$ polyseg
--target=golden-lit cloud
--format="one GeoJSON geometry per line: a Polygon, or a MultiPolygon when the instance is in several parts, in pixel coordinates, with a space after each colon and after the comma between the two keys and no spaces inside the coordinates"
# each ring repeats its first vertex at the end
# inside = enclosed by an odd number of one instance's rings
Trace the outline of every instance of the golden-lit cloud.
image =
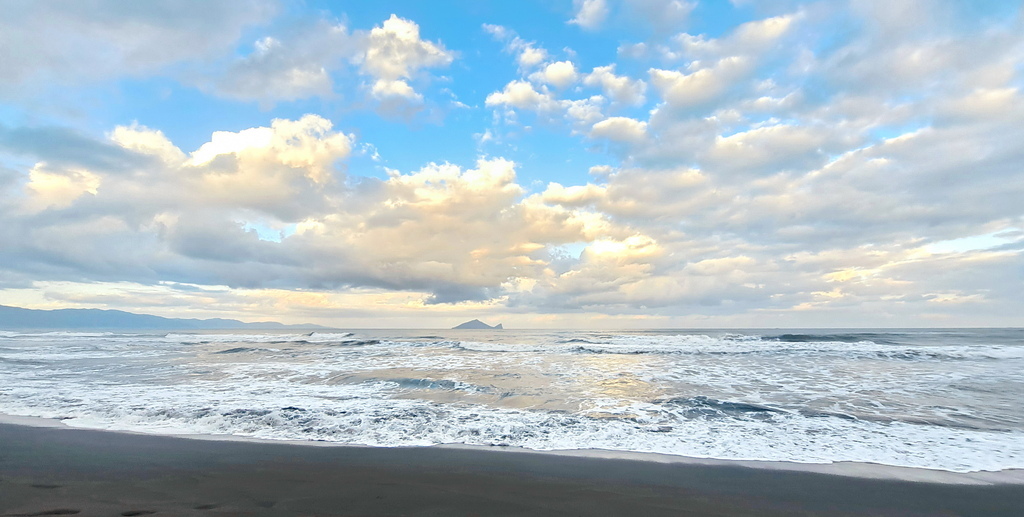
{"type": "Polygon", "coordinates": [[[0,294],[32,306],[154,307],[166,315],[274,315],[290,321],[349,322],[365,317],[411,326],[432,316],[502,315],[524,324],[692,325],[910,325],[928,321],[1019,322],[1024,218],[1022,50],[1020,19],[976,19],[960,27],[955,4],[899,5],[872,1],[835,7],[778,5],[746,11],[763,15],[702,35],[690,1],[640,0],[576,1],[557,25],[566,31],[631,30],[585,41],[615,41],[602,55],[531,28],[529,41],[510,27],[475,22],[458,38],[428,22],[393,15],[357,28],[339,13],[320,12],[284,19],[274,5],[252,0],[211,3],[212,19],[168,11],[163,3],[123,12],[113,3],[97,3],[95,9],[29,4],[0,19],[0,47],[13,57],[0,99],[31,99],[0,124],[0,294]],[[83,123],[93,107],[116,97],[126,112],[146,104],[165,108],[162,117],[111,110],[83,123]],[[223,118],[194,111],[228,107],[223,118]],[[77,81],[103,88],[77,90],[77,81]]]}

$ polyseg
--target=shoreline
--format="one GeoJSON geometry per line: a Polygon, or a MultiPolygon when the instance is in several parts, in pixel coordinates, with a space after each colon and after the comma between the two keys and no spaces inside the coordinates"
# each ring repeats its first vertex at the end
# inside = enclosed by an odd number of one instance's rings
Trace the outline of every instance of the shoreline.
{"type": "Polygon", "coordinates": [[[461,444],[441,444],[425,446],[403,446],[393,447],[310,440],[282,440],[232,435],[156,433],[137,431],[98,429],[71,426],[58,419],[18,416],[0,413],[0,425],[11,425],[159,437],[218,442],[232,442],[307,447],[411,450],[418,449],[446,449],[472,451],[485,451],[509,454],[531,454],[552,457],[570,457],[685,465],[690,466],[735,467],[773,471],[784,471],[866,479],[960,485],[1024,485],[1024,469],[1005,469],[997,471],[980,471],[960,472],[938,469],[881,464],[877,463],[844,461],[828,463],[712,458],[644,452],[590,449],[537,450],[511,446],[492,446],[461,444]]]}
{"type": "Polygon", "coordinates": [[[853,477],[813,472],[685,462],[660,462],[475,448],[443,447],[380,448],[352,446],[311,447],[296,444],[232,440],[212,440],[80,429],[56,425],[42,427],[0,422],[0,516],[29,515],[493,515],[811,515],[1017,515],[1024,504],[1024,487],[1012,484],[957,484],[853,477]]]}

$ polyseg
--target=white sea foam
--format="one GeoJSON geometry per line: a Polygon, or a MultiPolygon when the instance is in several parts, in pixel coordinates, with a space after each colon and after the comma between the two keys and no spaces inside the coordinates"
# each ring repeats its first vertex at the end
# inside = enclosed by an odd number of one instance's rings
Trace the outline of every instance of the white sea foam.
{"type": "Polygon", "coordinates": [[[853,342],[827,340],[790,342],[756,336],[729,335],[722,337],[703,335],[675,335],[661,336],[639,335],[613,335],[600,338],[580,338],[545,344],[519,344],[461,341],[453,345],[466,350],[484,352],[600,353],[617,354],[677,354],[681,355],[754,354],[777,355],[816,355],[829,354],[869,358],[874,357],[911,360],[918,359],[1015,359],[1024,358],[1024,347],[999,345],[947,346],[916,346],[881,344],[866,339],[853,342]]]}
{"type": "Polygon", "coordinates": [[[61,331],[35,332],[24,332],[2,331],[0,337],[7,338],[37,339],[42,340],[47,340],[65,338],[91,338],[116,336],[117,334],[110,332],[83,332],[61,331]]]}
{"type": "Polygon", "coordinates": [[[1013,340],[993,341],[984,335],[964,345],[899,343],[851,336],[798,336],[788,341],[759,335],[670,335],[579,333],[499,335],[504,342],[458,340],[460,334],[422,336],[379,333],[233,333],[151,335],[61,333],[0,335],[0,413],[58,418],[73,426],[161,433],[233,435],[275,439],[323,440],[337,443],[388,446],[440,444],[508,445],[540,450],[605,449],[716,458],[812,462],[857,461],[961,471],[1024,468],[1024,420],[1020,411],[1023,347],[1013,340]]]}
{"type": "Polygon", "coordinates": [[[355,335],[350,332],[314,332],[298,334],[272,333],[261,334],[257,333],[177,333],[173,332],[165,335],[164,339],[172,342],[198,344],[203,343],[228,342],[273,343],[316,343],[333,342],[349,340],[355,335]]]}
{"type": "Polygon", "coordinates": [[[771,421],[686,418],[661,408],[645,407],[630,408],[643,417],[617,418],[438,404],[417,400],[380,398],[385,386],[346,387],[339,391],[310,390],[281,397],[284,387],[272,383],[257,389],[225,389],[211,384],[151,393],[141,398],[136,390],[109,390],[96,399],[56,393],[51,401],[32,401],[21,407],[7,405],[2,412],[62,419],[67,425],[92,428],[180,434],[226,434],[273,439],[321,440],[347,444],[398,446],[443,444],[508,445],[540,450],[558,450],[587,448],[671,454],[709,458],[812,462],[856,461],[960,471],[993,470],[1024,467],[1024,433],[984,433],[901,423],[884,424],[783,414],[771,421]]]}

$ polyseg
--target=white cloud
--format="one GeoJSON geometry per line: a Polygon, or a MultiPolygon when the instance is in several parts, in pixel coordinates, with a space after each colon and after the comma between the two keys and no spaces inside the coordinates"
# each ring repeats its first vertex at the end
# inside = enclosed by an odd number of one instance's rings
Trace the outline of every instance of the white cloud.
{"type": "Polygon", "coordinates": [[[424,96],[412,85],[425,79],[423,70],[449,66],[456,56],[440,43],[421,39],[418,25],[413,21],[393,16],[369,31],[357,30],[351,33],[345,25],[325,19],[308,20],[291,27],[278,35],[261,37],[254,43],[252,52],[231,62],[224,71],[196,79],[204,88],[222,96],[243,100],[255,100],[268,107],[279,101],[288,101],[313,97],[329,98],[342,95],[335,90],[346,88],[344,83],[335,84],[335,75],[345,73],[347,65],[356,65],[360,74],[369,78],[366,93],[375,100],[379,111],[390,114],[411,113],[423,104],[424,96]]]}
{"type": "Polygon", "coordinates": [[[454,56],[441,45],[426,41],[420,40],[419,26],[413,22],[393,15],[381,25],[371,30],[367,39],[365,53],[360,62],[363,70],[372,76],[380,79],[391,80],[411,77],[419,68],[446,66],[452,62],[454,56]]]}
{"type": "MultiPolygon", "coordinates": [[[[328,120],[313,115],[297,120],[278,120],[265,127],[217,133],[192,153],[182,153],[162,133],[139,126],[117,128],[110,134],[113,143],[153,159],[129,171],[40,165],[24,172],[28,183],[22,212],[0,209],[0,237],[13,244],[0,251],[7,274],[31,274],[36,278],[191,282],[205,285],[317,289],[352,286],[402,294],[418,304],[471,300],[528,311],[588,310],[615,313],[674,314],[681,310],[711,314],[798,310],[808,318],[844,307],[876,306],[883,296],[899,296],[909,307],[985,311],[1015,295],[992,280],[967,280],[962,272],[991,267],[993,279],[1020,265],[1020,252],[969,248],[954,254],[927,251],[928,242],[945,241],[966,233],[1004,235],[999,246],[1015,246],[1020,239],[1001,229],[1022,227],[1017,208],[1024,186],[1011,164],[1019,163],[1018,132],[979,126],[971,119],[950,119],[949,127],[917,132],[845,154],[822,167],[804,162],[833,137],[785,125],[766,126],[715,139],[701,167],[600,169],[601,184],[551,185],[533,196],[517,183],[516,165],[506,159],[482,159],[472,168],[433,163],[410,173],[392,171],[387,179],[346,182],[333,163],[350,155],[353,137],[334,131],[328,120]],[[739,173],[787,168],[792,172],[750,182],[731,180],[716,172],[727,166],[739,173]],[[270,228],[295,226],[295,233],[275,242],[261,239],[245,227],[254,220],[270,228]],[[580,257],[557,255],[557,247],[582,242],[580,257]],[[958,142],[946,155],[934,156],[937,142],[958,142]],[[949,189],[957,191],[962,204],[949,203],[949,189]],[[976,173],[967,176],[952,174],[968,166],[976,173]]],[[[591,136],[639,142],[649,138],[650,127],[635,119],[615,117],[594,123],[591,136]]],[[[1021,110],[1020,98],[996,95],[1003,109],[1021,110]]]]}
{"type": "Polygon", "coordinates": [[[289,101],[316,96],[329,97],[334,93],[334,83],[331,72],[340,68],[356,51],[357,42],[344,25],[330,23],[325,20],[318,20],[279,37],[265,36],[255,41],[251,53],[230,63],[224,71],[200,82],[204,87],[219,95],[242,100],[256,100],[267,106],[279,101],[289,101]]]}
{"type": "Polygon", "coordinates": [[[101,177],[85,169],[66,169],[50,170],[45,163],[38,163],[29,172],[29,180],[25,187],[31,192],[30,202],[32,210],[37,211],[53,208],[67,208],[77,199],[86,194],[95,195],[102,182],[101,177]]]}
{"type": "Polygon", "coordinates": [[[599,28],[608,15],[609,9],[605,0],[574,0],[575,14],[569,23],[578,25],[583,28],[593,30],[599,28]]]}
{"type": "Polygon", "coordinates": [[[516,56],[516,61],[521,71],[526,71],[535,68],[548,60],[550,56],[547,50],[541,47],[536,46],[536,42],[529,42],[519,37],[516,32],[503,26],[484,24],[483,28],[497,40],[505,43],[504,51],[516,56]]]}
{"type": "MultiPolygon", "coordinates": [[[[749,81],[770,53],[781,51],[780,41],[804,15],[797,13],[748,22],[740,25],[723,37],[709,39],[702,35],[697,36],[681,33],[672,38],[675,43],[674,49],[663,45],[654,45],[653,51],[661,54],[663,59],[670,61],[687,59],[685,66],[677,70],[654,68],[649,69],[650,82],[669,106],[674,109],[688,109],[709,108],[720,102],[731,92],[742,96],[757,87],[749,81]]],[[[638,52],[636,47],[620,47],[620,51],[633,52],[638,52]]],[[[641,50],[645,54],[652,50],[645,45],[641,50]]]]}
{"type": "Polygon", "coordinates": [[[729,38],[735,47],[730,51],[751,52],[757,52],[762,50],[766,47],[774,44],[791,30],[799,15],[784,15],[745,23],[739,26],[729,38]]]}
{"type": "Polygon", "coordinates": [[[275,119],[269,127],[252,128],[238,132],[215,132],[210,141],[192,153],[187,165],[194,166],[208,165],[219,157],[229,155],[238,161],[237,165],[240,171],[251,172],[268,162],[282,165],[302,174],[315,183],[329,182],[334,162],[351,154],[352,137],[341,133],[332,132],[333,123],[317,115],[307,115],[296,121],[275,119]]]}
{"type": "Polygon", "coordinates": [[[556,99],[555,94],[542,84],[539,88],[531,82],[523,80],[509,82],[501,91],[488,94],[484,104],[489,107],[503,107],[507,110],[504,116],[512,118],[515,109],[534,112],[548,121],[564,120],[568,122],[575,133],[587,134],[593,124],[603,119],[602,107],[606,100],[599,95],[577,100],[556,99]]]}
{"type": "Polygon", "coordinates": [[[724,58],[710,66],[699,68],[689,74],[671,70],[653,69],[649,71],[651,82],[662,97],[671,107],[684,108],[706,105],[716,100],[734,86],[737,80],[749,73],[752,68],[750,60],[742,57],[735,56],[724,58]]]}
{"type": "Polygon", "coordinates": [[[569,61],[561,61],[548,64],[542,70],[535,73],[530,76],[531,80],[538,82],[543,82],[554,86],[559,89],[564,89],[577,81],[578,75],[574,64],[569,61]]]}
{"type": "MultiPolygon", "coordinates": [[[[950,4],[936,4],[927,13],[913,6],[858,4],[850,11],[807,5],[798,12],[743,24],[719,37],[653,34],[633,56],[652,60],[646,81],[618,74],[615,62],[582,74],[576,67],[595,56],[580,55],[561,61],[502,26],[485,26],[515,60],[519,76],[485,98],[497,119],[520,110],[581,140],[594,159],[550,162],[569,171],[557,184],[520,183],[520,165],[494,155],[470,164],[430,163],[412,171],[387,169],[387,178],[347,175],[345,163],[356,143],[324,118],[314,115],[217,133],[187,154],[161,132],[136,125],[117,127],[101,142],[66,128],[0,126],[0,282],[173,282],[240,288],[272,305],[295,295],[297,305],[362,306],[414,311],[433,303],[460,302],[497,311],[552,314],[577,312],[664,317],[667,321],[770,326],[868,324],[922,324],[926,317],[956,317],[979,324],[1019,323],[1019,286],[1010,281],[1024,268],[1022,151],[1024,108],[1019,69],[1024,43],[1013,21],[983,20],[953,27],[950,4]],[[645,104],[647,82],[654,88],[656,107],[645,104]],[[585,181],[568,180],[596,162],[585,181]]],[[[318,35],[282,32],[258,36],[252,50],[227,69],[253,88],[227,92],[229,73],[220,77],[220,94],[257,100],[324,95],[343,86],[337,72],[356,55],[357,78],[374,106],[423,104],[428,70],[449,65],[454,55],[439,43],[424,41],[413,22],[394,17],[372,31],[349,33],[333,22],[318,25],[318,35]],[[331,30],[347,47],[334,53],[318,47],[331,30]]],[[[489,152],[507,136],[492,127],[473,136],[489,152]]],[[[652,14],[674,3],[648,2],[652,14]]],[[[640,46],[623,44],[623,57],[640,46]]]]}
{"type": "Polygon", "coordinates": [[[709,171],[716,174],[729,174],[766,175],[786,170],[812,170],[824,165],[828,158],[826,152],[834,137],[826,128],[801,127],[786,125],[775,125],[762,127],[724,137],[717,137],[714,144],[701,158],[701,164],[709,171]]]}
{"type": "Polygon", "coordinates": [[[625,142],[638,142],[644,139],[646,135],[647,123],[626,117],[611,117],[593,125],[590,134],[591,138],[605,138],[616,141],[625,142]]]}
{"type": "Polygon", "coordinates": [[[421,70],[449,66],[455,56],[440,43],[421,40],[418,24],[393,15],[380,25],[368,31],[357,30],[351,33],[345,25],[324,19],[317,19],[300,23],[275,36],[264,36],[254,43],[252,52],[231,62],[224,71],[202,79],[195,79],[205,88],[219,95],[244,100],[257,100],[266,108],[278,101],[289,101],[317,96],[327,98],[335,96],[340,85],[335,83],[334,76],[345,71],[345,67],[351,63],[357,66],[360,73],[371,80],[366,91],[373,100],[380,101],[379,110],[389,113],[408,112],[408,107],[422,105],[424,97],[410,83],[422,78],[421,70]]]}
{"type": "Polygon", "coordinates": [[[546,50],[542,48],[533,47],[532,45],[526,45],[522,48],[521,48],[517,57],[517,61],[521,68],[526,69],[536,67],[548,59],[548,54],[546,50]]]}
{"type": "Polygon", "coordinates": [[[695,36],[685,33],[679,34],[672,39],[684,55],[692,59],[710,59],[717,60],[727,56],[744,55],[749,56],[761,54],[773,49],[776,44],[786,35],[791,32],[793,27],[803,17],[797,13],[748,22],[740,25],[723,38],[709,39],[702,35],[695,36]]]}
{"type": "Polygon", "coordinates": [[[516,80],[507,84],[501,92],[495,92],[488,95],[485,101],[486,106],[492,107],[504,105],[516,108],[542,112],[556,110],[560,105],[547,90],[538,91],[529,81],[516,80]]]}
{"type": "Polygon", "coordinates": [[[587,129],[597,122],[604,118],[602,111],[602,107],[605,102],[604,98],[598,95],[584,99],[574,100],[562,100],[559,106],[565,110],[565,115],[573,128],[573,131],[585,134],[587,129]]]}
{"type": "Polygon", "coordinates": [[[390,97],[400,97],[417,102],[422,101],[423,97],[412,88],[409,84],[402,80],[382,80],[375,81],[370,93],[377,99],[384,99],[390,97]]]}
{"type": "Polygon", "coordinates": [[[605,95],[615,102],[627,105],[639,105],[644,103],[645,99],[646,83],[640,79],[634,80],[624,76],[615,75],[615,64],[595,68],[586,76],[583,81],[585,85],[593,87],[601,87],[605,95]]]}
{"type": "Polygon", "coordinates": [[[938,105],[938,115],[944,117],[965,120],[986,120],[1001,119],[1014,114],[1019,104],[1021,96],[1020,89],[1013,87],[1004,87],[1002,88],[977,88],[964,95],[946,99],[938,105]]]}
{"type": "Polygon", "coordinates": [[[186,81],[196,83],[206,90],[224,97],[258,101],[265,110],[276,102],[314,97],[339,98],[350,92],[353,81],[336,82],[336,78],[345,76],[351,66],[356,67],[359,74],[369,79],[365,93],[377,102],[378,111],[390,115],[415,113],[424,104],[424,95],[415,89],[427,80],[426,70],[450,66],[456,55],[439,42],[424,41],[420,36],[420,28],[413,20],[401,18],[393,14],[379,26],[368,31],[356,30],[352,32],[343,24],[325,18],[303,19],[271,36],[264,36],[256,40],[250,53],[227,62],[222,71],[211,70],[204,74],[188,73],[186,81]]]}
{"type": "Polygon", "coordinates": [[[514,32],[506,27],[498,25],[486,23],[482,25],[483,30],[499,41],[502,41],[510,39],[515,36],[514,32]]]}
{"type": "Polygon", "coordinates": [[[4,233],[23,232],[19,246],[3,249],[5,269],[49,270],[53,279],[60,279],[66,267],[78,272],[71,275],[101,281],[114,275],[142,282],[159,280],[248,287],[373,286],[424,293],[426,303],[489,299],[500,295],[508,279],[543,276],[550,258],[547,246],[603,239],[612,243],[637,233],[584,210],[554,206],[534,197],[522,199],[526,191],[516,183],[515,164],[502,158],[482,159],[471,170],[448,164],[431,164],[407,175],[394,170],[386,180],[365,180],[348,185],[335,164],[351,154],[353,137],[334,131],[330,121],[312,114],[297,120],[275,120],[268,126],[213,134],[209,141],[190,153],[182,153],[162,133],[138,126],[116,128],[110,138],[127,150],[154,158],[129,174],[106,170],[85,171],[68,167],[46,169],[43,163],[29,171],[23,210],[17,216],[2,212],[4,233]],[[294,225],[295,233],[266,241],[249,229],[255,224],[271,229],[294,225]]]}
{"type": "Polygon", "coordinates": [[[371,30],[364,40],[365,51],[355,59],[360,65],[362,71],[376,80],[371,91],[375,97],[401,97],[409,100],[418,101],[422,99],[405,80],[413,78],[420,69],[447,66],[453,61],[454,55],[439,43],[425,41],[420,38],[419,26],[412,21],[400,18],[393,14],[390,18],[371,30]]]}
{"type": "Polygon", "coordinates": [[[124,148],[141,154],[159,157],[167,165],[174,165],[182,163],[186,160],[186,155],[168,139],[164,133],[158,130],[151,130],[135,123],[130,126],[118,126],[108,135],[111,141],[124,148]]]}

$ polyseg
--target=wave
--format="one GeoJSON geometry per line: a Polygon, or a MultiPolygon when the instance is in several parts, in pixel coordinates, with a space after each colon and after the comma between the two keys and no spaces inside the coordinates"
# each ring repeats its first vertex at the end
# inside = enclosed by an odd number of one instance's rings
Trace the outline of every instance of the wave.
{"type": "Polygon", "coordinates": [[[120,334],[109,332],[88,332],[66,331],[27,332],[0,331],[0,338],[90,338],[101,337],[128,336],[136,336],[139,334],[120,334]]]}
{"type": "MultiPolygon", "coordinates": [[[[901,422],[881,423],[819,415],[811,417],[764,405],[700,397],[667,399],[661,413],[633,407],[632,417],[615,418],[563,412],[499,409],[476,405],[447,405],[412,399],[383,399],[352,393],[338,393],[326,399],[314,394],[290,394],[286,403],[272,386],[231,392],[115,393],[86,405],[81,400],[56,407],[0,407],[9,414],[58,418],[72,426],[167,434],[226,434],[271,439],[328,441],[333,443],[384,446],[459,444],[513,446],[539,450],[601,449],[669,454],[710,458],[828,463],[839,461],[855,461],[959,471],[995,470],[1024,467],[1024,433],[989,432],[901,422]]],[[[407,384],[420,385],[424,379],[406,379],[407,384]]]]}
{"type": "Polygon", "coordinates": [[[280,334],[276,333],[262,334],[253,333],[249,334],[227,333],[220,334],[188,333],[172,333],[164,334],[163,339],[167,341],[183,344],[204,344],[230,342],[265,343],[283,344],[288,343],[305,344],[319,344],[343,341],[356,335],[350,332],[333,333],[315,332],[300,334],[280,334]]]}
{"type": "Polygon", "coordinates": [[[446,379],[416,378],[390,378],[381,380],[388,383],[395,383],[399,388],[412,389],[454,391],[474,393],[489,393],[494,391],[490,388],[476,385],[456,380],[446,379]]]}
{"type": "Polygon", "coordinates": [[[323,332],[311,332],[305,336],[316,338],[317,341],[324,339],[332,340],[335,339],[351,337],[355,335],[354,333],[350,332],[333,333],[323,332]]]}
{"type": "Polygon", "coordinates": [[[787,340],[780,340],[778,336],[741,336],[671,335],[667,336],[631,335],[610,336],[603,340],[580,338],[562,339],[549,344],[520,344],[460,341],[451,344],[454,348],[477,352],[497,352],[581,354],[594,354],[715,355],[730,356],[741,355],[782,356],[793,355],[826,355],[913,361],[924,360],[1024,359],[1024,346],[1002,345],[929,345],[915,346],[890,344],[884,340],[865,340],[861,334],[838,335],[838,340],[817,340],[818,337],[833,337],[837,335],[789,334],[787,340]]]}
{"type": "Polygon", "coordinates": [[[892,344],[895,342],[890,339],[888,334],[870,333],[852,333],[844,334],[841,333],[837,334],[783,334],[775,336],[766,336],[762,339],[769,341],[789,342],[796,343],[831,342],[851,343],[868,342],[872,342],[882,344],[892,344]]]}
{"type": "Polygon", "coordinates": [[[228,349],[215,352],[212,353],[215,354],[221,355],[228,354],[234,354],[241,353],[260,352],[273,351],[275,350],[268,349],[245,347],[236,347],[228,349]]]}
{"type": "Polygon", "coordinates": [[[681,414],[688,418],[705,417],[753,417],[758,418],[791,413],[785,410],[755,403],[725,401],[703,396],[664,399],[656,402],[662,405],[677,406],[682,410],[681,414]]]}

